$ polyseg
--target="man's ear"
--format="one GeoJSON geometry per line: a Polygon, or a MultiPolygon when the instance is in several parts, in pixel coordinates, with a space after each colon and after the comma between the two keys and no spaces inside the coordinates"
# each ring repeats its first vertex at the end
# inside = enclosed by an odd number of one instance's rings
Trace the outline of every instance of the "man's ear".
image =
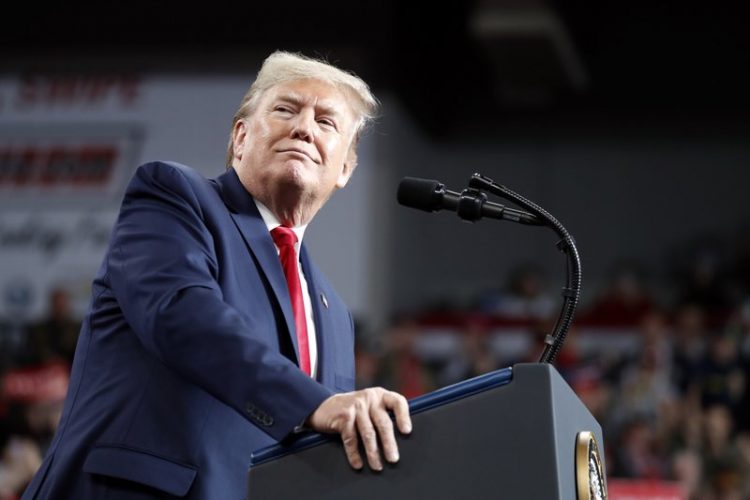
{"type": "Polygon", "coordinates": [[[348,182],[357,164],[357,158],[356,151],[352,149],[343,164],[342,169],[337,180],[336,185],[339,189],[344,187],[348,182]]]}
{"type": "Polygon", "coordinates": [[[248,130],[247,125],[243,119],[239,119],[235,124],[232,133],[232,142],[233,154],[234,158],[240,160],[242,157],[242,153],[244,149],[244,144],[247,137],[248,130]]]}

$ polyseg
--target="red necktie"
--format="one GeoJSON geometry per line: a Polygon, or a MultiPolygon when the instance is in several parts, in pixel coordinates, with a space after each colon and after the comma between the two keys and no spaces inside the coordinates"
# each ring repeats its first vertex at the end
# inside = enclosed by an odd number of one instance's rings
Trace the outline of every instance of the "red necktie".
{"type": "Polygon", "coordinates": [[[300,368],[307,374],[311,376],[311,365],[309,351],[306,316],[299,274],[297,253],[294,246],[297,241],[296,235],[290,227],[280,226],[272,230],[271,234],[276,245],[279,249],[279,254],[289,290],[295,323],[300,364],[300,368]]]}

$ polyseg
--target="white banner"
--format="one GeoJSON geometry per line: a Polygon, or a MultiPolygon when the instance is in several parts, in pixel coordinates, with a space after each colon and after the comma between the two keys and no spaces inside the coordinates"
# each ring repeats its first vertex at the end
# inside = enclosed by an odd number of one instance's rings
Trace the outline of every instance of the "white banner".
{"type": "Polygon", "coordinates": [[[89,297],[91,279],[101,263],[116,216],[118,211],[110,209],[103,211],[92,211],[74,210],[29,212],[31,211],[2,212],[0,218],[0,316],[28,319],[40,316],[45,312],[47,294],[53,287],[62,286],[71,293],[76,312],[83,314],[89,297]]]}

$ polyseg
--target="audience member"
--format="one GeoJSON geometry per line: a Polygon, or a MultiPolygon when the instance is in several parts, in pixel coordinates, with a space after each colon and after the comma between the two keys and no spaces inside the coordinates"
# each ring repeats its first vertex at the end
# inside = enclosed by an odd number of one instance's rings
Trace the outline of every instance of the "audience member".
{"type": "Polygon", "coordinates": [[[709,325],[714,326],[722,323],[731,309],[736,299],[726,268],[726,260],[723,256],[720,243],[710,241],[696,243],[686,250],[686,258],[677,271],[677,279],[679,290],[678,304],[697,304],[705,311],[709,325]]]}
{"type": "Polygon", "coordinates": [[[526,263],[511,270],[506,288],[502,290],[488,291],[481,295],[479,299],[479,309],[502,319],[527,321],[545,319],[554,314],[557,308],[557,301],[551,296],[546,288],[546,277],[542,269],[534,264],[526,263]]]}
{"type": "Polygon", "coordinates": [[[736,416],[740,409],[741,399],[744,395],[746,382],[745,375],[740,358],[736,339],[728,332],[722,331],[713,333],[710,337],[707,351],[697,373],[695,374],[696,382],[699,386],[703,406],[707,407],[718,404],[726,406],[736,416]]]}
{"type": "Polygon", "coordinates": [[[67,365],[59,362],[28,368],[22,368],[9,371],[2,376],[0,410],[0,500],[14,500],[18,498],[40,465],[44,454],[59,423],[63,402],[68,385],[69,373],[67,365]]]}
{"type": "Polygon", "coordinates": [[[705,433],[704,464],[706,474],[709,479],[711,498],[722,499],[742,499],[743,478],[742,472],[747,470],[747,464],[743,463],[743,457],[733,439],[733,423],[730,409],[720,404],[716,404],[706,409],[704,416],[705,433]]]}
{"type": "Polygon", "coordinates": [[[439,385],[444,386],[481,375],[500,368],[500,366],[490,342],[490,331],[485,323],[478,321],[470,321],[457,335],[460,341],[460,349],[451,359],[435,378],[439,385]]]}
{"type": "Polygon", "coordinates": [[[699,370],[705,355],[706,342],[709,332],[706,323],[706,315],[704,310],[701,306],[694,304],[683,304],[677,311],[675,316],[673,333],[674,351],[673,361],[674,371],[674,380],[678,388],[684,396],[695,384],[694,376],[699,370]]]}
{"type": "Polygon", "coordinates": [[[415,352],[414,343],[420,332],[419,324],[408,318],[401,318],[391,326],[385,334],[384,352],[376,378],[377,384],[390,390],[398,392],[408,399],[430,392],[436,388],[432,375],[426,366],[420,361],[415,352]]]}
{"type": "Polygon", "coordinates": [[[694,450],[685,449],[677,452],[673,455],[672,462],[672,478],[677,481],[681,487],[685,500],[701,500],[704,496],[703,491],[704,487],[702,483],[703,469],[701,456],[694,450]]]}
{"type": "Polygon", "coordinates": [[[655,302],[647,291],[643,281],[642,275],[635,264],[619,264],[615,268],[603,293],[594,302],[588,310],[582,312],[581,320],[589,324],[610,326],[631,327],[638,325],[643,316],[656,307],[655,302]]]}
{"type": "Polygon", "coordinates": [[[81,324],[79,320],[75,318],[72,312],[70,294],[65,288],[53,288],[49,295],[48,313],[44,318],[30,327],[29,332],[29,341],[31,348],[31,352],[29,356],[29,363],[37,364],[59,359],[71,365],[81,324]]]}

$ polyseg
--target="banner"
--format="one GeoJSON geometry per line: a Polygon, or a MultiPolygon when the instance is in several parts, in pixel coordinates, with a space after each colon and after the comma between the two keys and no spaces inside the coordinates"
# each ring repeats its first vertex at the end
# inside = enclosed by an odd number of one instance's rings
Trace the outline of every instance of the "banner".
{"type": "Polygon", "coordinates": [[[677,483],[664,481],[644,480],[608,479],[607,483],[608,487],[609,500],[688,500],[677,483]]]}

